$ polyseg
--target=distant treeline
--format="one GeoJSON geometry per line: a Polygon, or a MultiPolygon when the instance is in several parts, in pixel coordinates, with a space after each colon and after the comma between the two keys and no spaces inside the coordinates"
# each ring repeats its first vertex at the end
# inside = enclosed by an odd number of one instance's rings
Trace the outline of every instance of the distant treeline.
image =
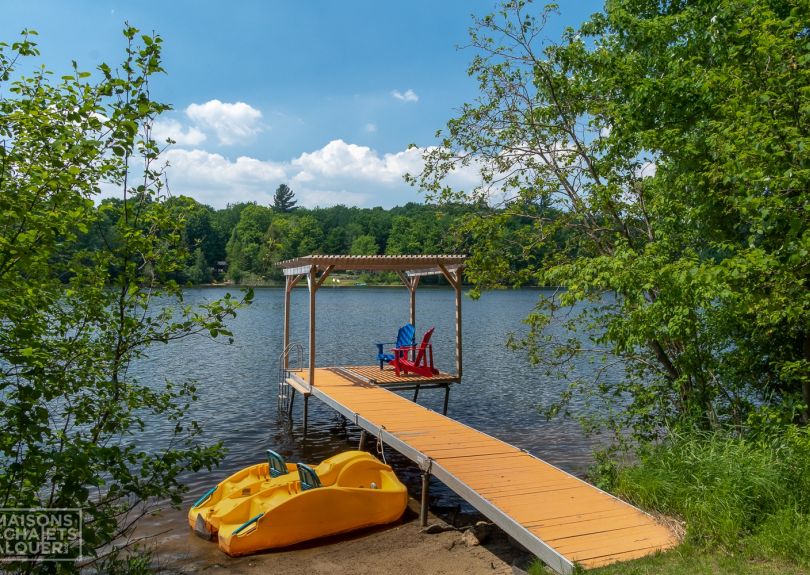
{"type": "MultiPolygon", "coordinates": [[[[228,280],[238,283],[251,284],[280,281],[283,276],[275,264],[280,261],[312,253],[357,255],[447,253],[463,250],[463,237],[450,233],[457,223],[474,209],[468,206],[442,207],[413,203],[390,209],[337,206],[311,209],[297,207],[282,209],[250,203],[232,204],[217,210],[184,195],[167,199],[166,205],[175,215],[189,258],[172,279],[182,283],[198,284],[228,280]]],[[[99,227],[86,235],[86,247],[92,248],[94,243],[109,241],[124,205],[120,199],[106,199],[99,206],[99,227]]],[[[397,281],[396,276],[376,275],[363,276],[363,281],[397,281]]]]}

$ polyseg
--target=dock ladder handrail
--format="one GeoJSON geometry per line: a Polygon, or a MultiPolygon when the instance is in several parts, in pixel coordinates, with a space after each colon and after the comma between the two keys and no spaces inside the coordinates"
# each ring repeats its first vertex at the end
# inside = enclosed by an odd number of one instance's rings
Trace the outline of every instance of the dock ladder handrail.
{"type": "Polygon", "coordinates": [[[286,413],[290,412],[294,394],[294,390],[287,381],[291,376],[291,372],[298,371],[303,371],[303,345],[298,342],[292,342],[285,347],[279,358],[278,387],[278,409],[286,413]],[[295,363],[290,363],[290,355],[294,353],[295,363]]]}

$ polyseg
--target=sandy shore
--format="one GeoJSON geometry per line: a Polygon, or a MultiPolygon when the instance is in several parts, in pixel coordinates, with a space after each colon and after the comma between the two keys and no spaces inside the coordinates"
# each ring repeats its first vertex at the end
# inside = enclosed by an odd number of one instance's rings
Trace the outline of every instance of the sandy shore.
{"type": "Polygon", "coordinates": [[[168,510],[145,520],[139,531],[141,536],[154,535],[149,544],[153,551],[156,566],[160,572],[172,574],[201,573],[212,574],[252,574],[281,573],[288,575],[334,575],[341,574],[364,575],[456,574],[473,575],[509,575],[522,572],[513,568],[513,564],[527,565],[528,557],[524,550],[512,544],[507,536],[497,528],[488,529],[489,535],[479,544],[463,529],[454,529],[432,514],[428,524],[440,525],[448,530],[435,533],[426,533],[419,527],[418,504],[412,500],[402,519],[396,523],[383,527],[365,530],[342,536],[329,538],[283,550],[232,559],[219,551],[216,544],[197,537],[187,527],[185,511],[168,510]]]}

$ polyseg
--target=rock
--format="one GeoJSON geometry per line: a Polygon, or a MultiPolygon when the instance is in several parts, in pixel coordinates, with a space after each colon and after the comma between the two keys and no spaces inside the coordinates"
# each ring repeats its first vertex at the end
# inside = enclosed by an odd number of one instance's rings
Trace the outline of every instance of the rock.
{"type": "Polygon", "coordinates": [[[476,546],[480,545],[480,541],[475,534],[471,528],[463,533],[462,538],[462,542],[469,547],[476,546]]]}
{"type": "Polygon", "coordinates": [[[437,534],[449,531],[454,531],[457,529],[450,525],[442,523],[435,523],[425,527],[421,529],[420,533],[431,534],[437,534]]]}
{"type": "Polygon", "coordinates": [[[481,543],[486,543],[486,542],[490,535],[492,535],[492,531],[495,527],[492,523],[488,523],[485,521],[480,521],[474,525],[475,535],[481,543]]]}
{"type": "Polygon", "coordinates": [[[484,521],[479,521],[471,526],[463,533],[462,540],[467,546],[477,546],[487,541],[492,531],[493,525],[484,521]]]}
{"type": "Polygon", "coordinates": [[[481,544],[486,542],[492,532],[493,525],[484,521],[480,521],[471,527],[469,531],[471,531],[478,541],[480,545],[481,544]]]}

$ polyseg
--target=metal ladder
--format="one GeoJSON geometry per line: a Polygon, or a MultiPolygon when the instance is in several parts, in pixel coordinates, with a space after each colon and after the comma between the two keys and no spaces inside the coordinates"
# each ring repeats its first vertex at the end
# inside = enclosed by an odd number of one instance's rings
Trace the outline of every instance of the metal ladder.
{"type": "Polygon", "coordinates": [[[279,412],[288,413],[291,411],[291,407],[295,391],[287,381],[291,373],[295,371],[299,372],[303,370],[303,347],[301,343],[294,342],[287,345],[279,358],[278,389],[278,406],[279,412]],[[290,356],[294,352],[295,363],[290,363],[290,356]]]}

